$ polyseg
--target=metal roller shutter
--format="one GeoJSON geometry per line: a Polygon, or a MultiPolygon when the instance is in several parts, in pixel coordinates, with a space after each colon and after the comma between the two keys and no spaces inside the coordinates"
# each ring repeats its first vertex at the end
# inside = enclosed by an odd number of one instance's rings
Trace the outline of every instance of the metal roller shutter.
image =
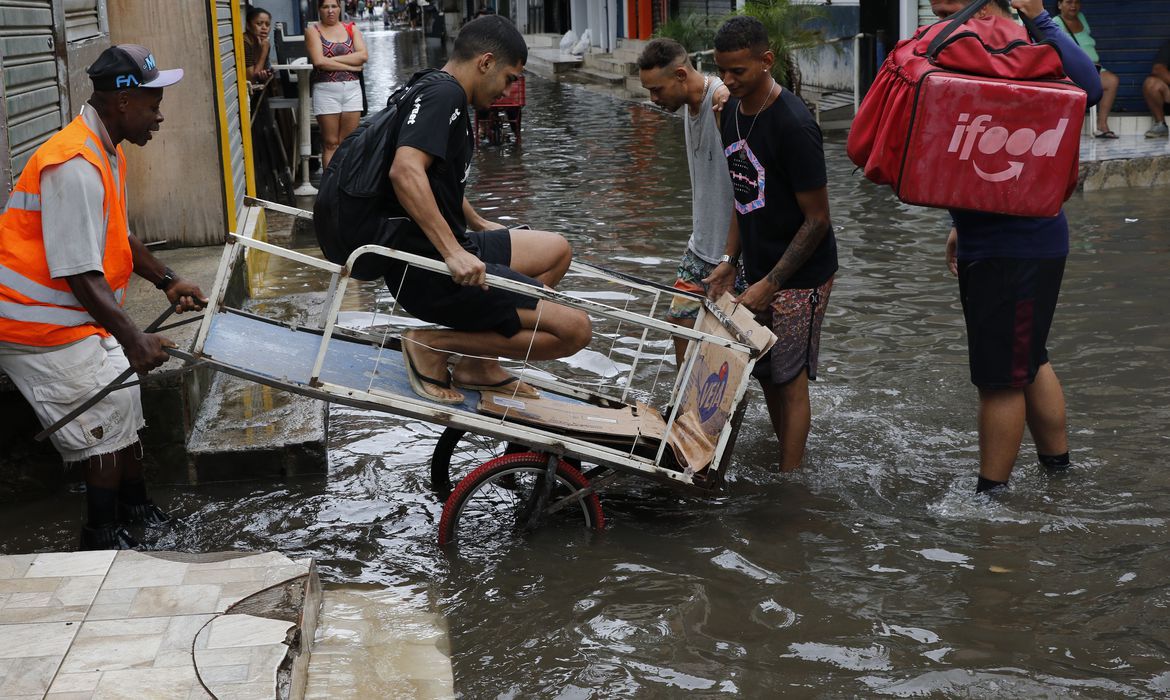
{"type": "Polygon", "coordinates": [[[230,200],[234,203],[237,221],[241,220],[246,187],[246,174],[241,124],[239,90],[238,88],[231,2],[230,0],[216,0],[216,25],[223,82],[223,89],[226,108],[232,189],[230,200]]]}
{"type": "Polygon", "coordinates": [[[59,84],[64,82],[56,52],[55,26],[51,0],[0,0],[0,71],[3,75],[3,99],[5,108],[2,115],[7,139],[0,138],[0,148],[7,147],[11,157],[9,165],[10,173],[2,173],[14,182],[36,148],[62,127],[65,117],[59,84]]]}
{"type": "Polygon", "coordinates": [[[99,0],[64,0],[65,25],[66,39],[69,42],[79,41],[99,36],[103,33],[103,26],[101,9],[99,0]]]}
{"type": "Polygon", "coordinates": [[[918,0],[918,26],[921,26],[934,23],[937,19],[931,9],[931,4],[929,0],[918,0]]]}
{"type": "Polygon", "coordinates": [[[1092,34],[1095,38],[1102,65],[1118,76],[1120,85],[1113,112],[1122,111],[1148,113],[1141,86],[1149,74],[1158,51],[1170,37],[1170,18],[1165,0],[1094,0],[1086,9],[1092,34]]]}

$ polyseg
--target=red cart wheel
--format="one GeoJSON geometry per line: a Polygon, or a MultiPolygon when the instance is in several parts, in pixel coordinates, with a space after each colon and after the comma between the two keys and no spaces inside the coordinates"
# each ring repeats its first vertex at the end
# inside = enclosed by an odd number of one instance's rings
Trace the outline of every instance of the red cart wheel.
{"type": "MultiPolygon", "coordinates": [[[[458,539],[482,542],[495,542],[527,526],[546,474],[548,455],[527,452],[507,455],[486,462],[460,481],[446,502],[439,525],[438,542],[442,547],[458,539]]],[[[566,503],[557,512],[541,514],[544,522],[584,524],[586,528],[598,531],[604,529],[604,517],[599,498],[595,492],[566,503]]],[[[579,471],[561,459],[556,467],[556,480],[545,508],[589,486],[588,481],[579,471]]]]}

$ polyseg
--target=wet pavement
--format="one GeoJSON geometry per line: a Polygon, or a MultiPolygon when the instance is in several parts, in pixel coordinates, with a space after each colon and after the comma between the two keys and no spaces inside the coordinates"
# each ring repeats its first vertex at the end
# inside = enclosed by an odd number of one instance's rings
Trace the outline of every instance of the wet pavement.
{"type": "MultiPolygon", "coordinates": [[[[975,392],[967,380],[965,340],[955,281],[944,270],[942,251],[948,225],[945,212],[905,206],[855,173],[838,134],[826,139],[832,209],[842,259],[823,334],[820,379],[812,389],[814,424],[804,471],[784,477],[772,471],[778,455],[759,391],[751,392],[726,496],[697,500],[645,482],[621,478],[601,496],[609,528],[599,535],[561,528],[447,552],[434,544],[441,503],[429,490],[428,463],[439,431],[431,425],[348,408],[330,411],[329,473],[314,479],[155,489],[155,497],[188,517],[156,546],[177,550],[276,549],[293,558],[313,556],[326,583],[388,586],[447,619],[456,691],[467,697],[675,697],[683,692],[748,697],[1163,697],[1170,693],[1170,588],[1168,584],[1170,477],[1161,462],[1170,441],[1170,336],[1162,307],[1170,289],[1165,259],[1170,248],[1170,189],[1130,189],[1077,195],[1067,204],[1073,246],[1049,349],[1067,392],[1074,469],[1058,479],[1035,468],[1027,439],[1008,496],[995,502],[972,498],[976,471],[975,392]]],[[[565,232],[579,258],[668,283],[689,231],[689,197],[681,121],[652,109],[529,77],[523,146],[484,147],[474,165],[470,199],[491,219],[522,221],[565,232]]],[[[69,549],[82,512],[79,495],[6,506],[0,516],[4,553],[69,549]]],[[[426,53],[416,34],[370,32],[369,101],[377,105],[426,53]]],[[[290,275],[270,304],[304,292],[306,281],[290,275]]],[[[358,297],[379,298],[372,287],[358,297]]]]}

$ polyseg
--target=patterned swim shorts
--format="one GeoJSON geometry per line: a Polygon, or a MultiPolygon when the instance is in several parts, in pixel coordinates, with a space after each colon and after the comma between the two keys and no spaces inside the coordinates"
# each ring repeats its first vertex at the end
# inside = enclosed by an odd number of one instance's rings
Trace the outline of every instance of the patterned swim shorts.
{"type": "MultiPolygon", "coordinates": [[[[687,248],[679,264],[674,288],[699,295],[706,295],[707,287],[701,281],[709,276],[717,265],[707,262],[695,255],[691,249],[687,248]]],[[[668,313],[669,319],[696,319],[700,305],[698,301],[687,297],[675,296],[668,313]]],[[[733,294],[739,295],[746,291],[747,286],[743,276],[742,268],[737,268],[733,294]]]]}
{"type": "Polygon", "coordinates": [[[806,370],[810,380],[816,380],[821,330],[833,282],[832,278],[818,287],[810,289],[784,289],[775,295],[769,310],[757,315],[757,322],[770,327],[778,339],[768,354],[757,362],[752,374],[762,382],[774,384],[785,384],[793,380],[801,370],[806,370]]]}

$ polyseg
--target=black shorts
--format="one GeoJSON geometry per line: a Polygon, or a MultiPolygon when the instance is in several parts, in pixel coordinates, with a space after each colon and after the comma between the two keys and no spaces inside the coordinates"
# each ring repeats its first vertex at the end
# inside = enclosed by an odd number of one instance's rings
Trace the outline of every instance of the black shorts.
{"type": "MultiPolygon", "coordinates": [[[[447,272],[436,273],[396,261],[390,261],[385,278],[388,288],[401,306],[418,319],[460,331],[493,331],[512,338],[521,328],[517,309],[535,309],[539,299],[498,288],[483,289],[477,286],[466,286],[456,283],[447,272]]],[[[510,268],[511,244],[508,228],[484,232],[468,232],[463,246],[485,263],[487,273],[542,288],[542,283],[510,268]]],[[[439,260],[441,256],[417,226],[409,224],[396,233],[393,243],[395,249],[439,260]]]]}
{"type": "Polygon", "coordinates": [[[1064,257],[1048,259],[1011,259],[1001,258],[959,262],[960,292],[967,332],[971,381],[978,387],[987,389],[1020,388],[1032,383],[1039,367],[1048,362],[1046,343],[1060,290],[1065,264],[1064,257]]]}

